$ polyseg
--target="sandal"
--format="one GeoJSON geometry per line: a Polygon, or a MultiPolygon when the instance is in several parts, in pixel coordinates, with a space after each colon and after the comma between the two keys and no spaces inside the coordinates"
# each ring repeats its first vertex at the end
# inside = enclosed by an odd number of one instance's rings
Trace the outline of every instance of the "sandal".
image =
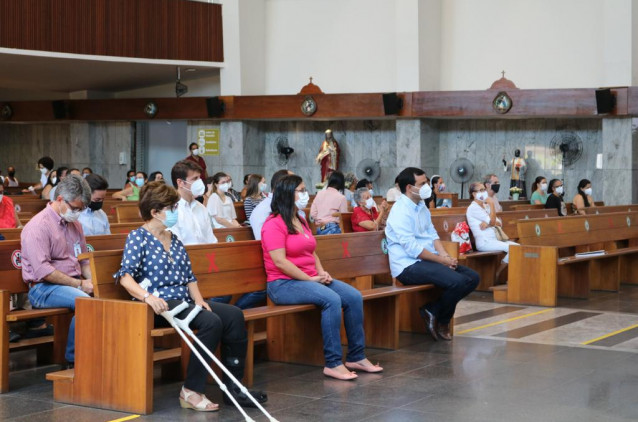
{"type": "Polygon", "coordinates": [[[330,368],[324,367],[323,373],[325,376],[334,378],[340,380],[353,380],[359,377],[358,376],[355,372],[353,372],[347,373],[347,374],[336,371],[334,368],[330,368]]]}
{"type": "Polygon", "coordinates": [[[379,364],[373,365],[365,365],[358,362],[347,362],[344,364],[347,369],[352,370],[356,370],[371,373],[378,373],[383,371],[383,368],[378,365],[379,364]]]}
{"type": "Polygon", "coordinates": [[[191,409],[198,411],[206,412],[219,411],[219,405],[216,404],[207,399],[203,394],[199,394],[193,391],[187,392],[184,387],[182,387],[179,398],[181,407],[191,409]],[[194,395],[201,397],[201,401],[196,404],[193,404],[189,402],[190,397],[194,395]],[[214,406],[212,408],[208,408],[209,404],[214,406]]]}

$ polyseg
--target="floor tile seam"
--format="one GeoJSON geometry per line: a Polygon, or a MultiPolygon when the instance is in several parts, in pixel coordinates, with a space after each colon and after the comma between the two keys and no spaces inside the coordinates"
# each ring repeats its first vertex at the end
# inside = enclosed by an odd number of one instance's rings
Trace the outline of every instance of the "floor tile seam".
{"type": "Polygon", "coordinates": [[[631,349],[621,349],[613,347],[606,347],[590,345],[583,345],[579,343],[550,342],[542,341],[531,341],[524,339],[509,338],[495,337],[491,337],[487,335],[471,335],[463,334],[458,337],[468,337],[484,339],[491,340],[503,340],[512,342],[532,344],[540,344],[544,345],[557,346],[569,348],[576,348],[585,350],[589,350],[593,349],[607,351],[618,351],[627,353],[638,354],[638,349],[635,350],[631,349]]]}
{"type": "Polygon", "coordinates": [[[10,417],[9,419],[5,419],[7,422],[16,420],[22,418],[29,417],[33,417],[37,415],[39,415],[51,412],[61,409],[66,408],[70,408],[79,407],[77,406],[66,404],[61,404],[58,406],[50,409],[39,411],[33,413],[29,413],[14,417],[10,417]]]}

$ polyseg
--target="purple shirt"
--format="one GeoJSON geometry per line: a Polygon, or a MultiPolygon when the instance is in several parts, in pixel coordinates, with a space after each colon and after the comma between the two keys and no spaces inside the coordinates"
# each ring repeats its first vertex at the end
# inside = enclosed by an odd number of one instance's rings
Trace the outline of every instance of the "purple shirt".
{"type": "MultiPolygon", "coordinates": [[[[22,275],[24,283],[41,282],[47,276],[57,270],[71,277],[81,277],[81,265],[76,256],[87,251],[86,243],[82,227],[79,221],[69,223],[62,219],[49,203],[46,208],[33,217],[25,226],[21,234],[21,245],[22,275]]],[[[81,263],[88,264],[88,260],[81,263]]]]}

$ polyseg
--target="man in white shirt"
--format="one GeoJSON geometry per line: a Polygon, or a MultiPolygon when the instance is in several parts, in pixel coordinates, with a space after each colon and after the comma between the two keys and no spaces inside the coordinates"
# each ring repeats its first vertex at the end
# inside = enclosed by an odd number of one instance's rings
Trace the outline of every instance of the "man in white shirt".
{"type": "Polygon", "coordinates": [[[500,186],[499,178],[494,174],[488,174],[484,179],[484,185],[489,197],[493,199],[495,210],[498,213],[503,211],[502,206],[501,206],[497,197],[497,193],[499,192],[500,186]]]}
{"type": "Polygon", "coordinates": [[[105,199],[108,187],[108,182],[102,176],[95,174],[91,174],[85,178],[91,189],[91,201],[86,209],[82,211],[79,217],[79,221],[82,225],[85,236],[100,235],[111,235],[108,217],[102,209],[104,199],[105,199]]]}
{"type": "Polygon", "coordinates": [[[279,170],[272,175],[271,182],[271,191],[266,198],[257,205],[251,214],[249,221],[251,227],[253,231],[254,237],[257,240],[261,240],[261,230],[264,223],[272,211],[271,210],[272,197],[274,193],[275,187],[279,180],[285,176],[293,173],[287,170],[279,170]]]}
{"type": "Polygon", "coordinates": [[[475,289],[479,282],[479,275],[471,269],[458,265],[457,260],[449,256],[442,244],[431,220],[431,215],[423,201],[431,196],[431,188],[426,182],[425,172],[417,168],[410,167],[403,170],[397,178],[400,190],[402,194],[391,209],[387,222],[385,232],[388,245],[388,251],[392,276],[397,278],[401,283],[408,285],[433,284],[442,290],[442,294],[437,300],[419,308],[419,312],[425,323],[426,328],[434,339],[452,340],[449,325],[454,314],[457,303],[475,289]]]}
{"type": "Polygon", "coordinates": [[[178,222],[168,230],[177,235],[184,245],[212,243],[217,243],[208,213],[207,209],[199,202],[195,198],[202,195],[205,191],[205,185],[200,177],[202,170],[198,164],[188,160],[184,160],[175,164],[171,171],[171,176],[173,184],[180,194],[181,198],[178,202],[178,222]]]}

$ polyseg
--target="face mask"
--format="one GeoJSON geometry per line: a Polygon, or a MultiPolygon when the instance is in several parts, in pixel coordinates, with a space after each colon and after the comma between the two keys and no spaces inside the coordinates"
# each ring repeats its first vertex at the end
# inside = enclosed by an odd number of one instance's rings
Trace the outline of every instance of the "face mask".
{"type": "Polygon", "coordinates": [[[540,186],[542,191],[547,193],[548,185],[547,183],[542,183],[540,186]]]}
{"type": "Polygon", "coordinates": [[[368,209],[372,209],[375,205],[375,202],[373,198],[368,198],[366,201],[365,205],[368,209]]]}
{"type": "Polygon", "coordinates": [[[439,192],[444,192],[446,187],[445,184],[441,184],[439,187],[439,192]]]}
{"type": "Polygon", "coordinates": [[[190,190],[193,195],[193,196],[198,197],[204,194],[205,192],[205,185],[201,179],[201,177],[191,184],[191,186],[190,190]]]}
{"type": "Polygon", "coordinates": [[[230,189],[231,185],[230,183],[225,183],[218,185],[219,190],[220,190],[225,193],[230,189]]]}
{"type": "Polygon", "coordinates": [[[197,149],[193,150],[191,152],[193,156],[198,156],[199,154],[199,150],[197,149]]]}
{"type": "Polygon", "coordinates": [[[85,179],[87,178],[85,177],[87,177],[89,173],[83,173],[82,177],[85,179]]]}
{"type": "Polygon", "coordinates": [[[138,187],[142,187],[144,184],[144,179],[141,179],[137,178],[136,177],[135,182],[138,187]]]}
{"type": "Polygon", "coordinates": [[[589,189],[585,189],[583,192],[587,195],[591,196],[593,191],[592,192],[592,188],[587,188],[589,189]]]}
{"type": "Polygon", "coordinates": [[[484,201],[488,198],[488,194],[485,190],[484,192],[480,192],[476,194],[476,199],[480,201],[484,201]]]}
{"type": "Polygon", "coordinates": [[[178,211],[166,210],[165,212],[166,216],[165,220],[159,220],[168,228],[172,227],[177,223],[178,219],[178,211]]]}
{"type": "Polygon", "coordinates": [[[309,196],[308,192],[300,192],[299,194],[299,198],[295,203],[296,207],[300,210],[305,208],[308,204],[309,200],[309,196]]]}
{"type": "Polygon", "coordinates": [[[371,189],[369,189],[369,192],[372,197],[374,195],[374,191],[371,189]]]}
{"type": "Polygon", "coordinates": [[[491,184],[491,188],[494,193],[498,193],[500,188],[500,184],[491,184]]]}
{"type": "Polygon", "coordinates": [[[136,178],[135,176],[131,176],[130,175],[129,180],[131,183],[135,183],[136,178]]]}
{"type": "Polygon", "coordinates": [[[260,192],[265,192],[267,189],[267,185],[265,183],[261,183],[260,182],[259,187],[260,192]]]}
{"type": "Polygon", "coordinates": [[[57,177],[53,177],[51,180],[52,184],[56,184],[57,182],[57,177]]]}
{"type": "Polygon", "coordinates": [[[74,211],[69,208],[68,208],[66,212],[61,216],[65,221],[69,222],[73,222],[77,221],[80,215],[81,211],[78,210],[74,211]]]}
{"type": "Polygon", "coordinates": [[[424,200],[430,198],[432,193],[432,190],[429,184],[426,183],[420,188],[418,193],[420,198],[424,200]]]}
{"type": "Polygon", "coordinates": [[[97,211],[101,209],[103,205],[103,202],[99,202],[91,201],[88,207],[93,211],[97,211]]]}
{"type": "Polygon", "coordinates": [[[8,172],[8,176],[12,178],[15,176],[15,172],[8,172]]]}
{"type": "Polygon", "coordinates": [[[562,195],[564,193],[564,189],[563,186],[560,186],[556,188],[555,191],[557,193],[560,195],[562,195]]]}
{"type": "Polygon", "coordinates": [[[0,204],[2,202],[3,198],[4,195],[2,194],[0,194],[0,204]]]}
{"type": "Polygon", "coordinates": [[[48,169],[46,168],[43,168],[39,169],[41,173],[42,174],[46,174],[48,171],[48,169]]]}

